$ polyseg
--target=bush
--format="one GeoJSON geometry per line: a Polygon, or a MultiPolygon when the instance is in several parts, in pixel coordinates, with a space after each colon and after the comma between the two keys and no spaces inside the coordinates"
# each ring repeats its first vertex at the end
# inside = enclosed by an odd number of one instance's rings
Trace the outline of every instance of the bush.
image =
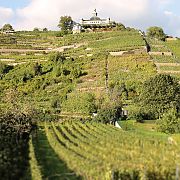
{"type": "Polygon", "coordinates": [[[157,120],[158,130],[165,133],[169,133],[171,134],[176,133],[180,133],[180,118],[178,118],[177,111],[173,109],[170,109],[168,112],[164,113],[161,119],[157,120]]]}
{"type": "Polygon", "coordinates": [[[8,73],[12,68],[13,70],[13,66],[10,66],[5,64],[1,62],[0,63],[0,78],[2,78],[4,74],[8,73]]]}
{"type": "Polygon", "coordinates": [[[140,94],[140,98],[139,99],[141,108],[143,112],[146,112],[146,116],[148,116],[150,120],[151,119],[157,119],[163,115],[168,109],[172,109],[173,108],[178,110],[179,112],[180,108],[180,87],[178,83],[174,78],[169,75],[161,74],[160,74],[153,77],[152,77],[143,84],[142,90],[140,94]]]}
{"type": "Polygon", "coordinates": [[[51,61],[55,63],[59,62],[62,63],[67,59],[59,52],[54,52],[56,53],[51,53],[49,59],[51,61]]]}
{"type": "Polygon", "coordinates": [[[88,93],[80,93],[76,92],[76,93],[69,94],[66,101],[64,102],[63,103],[63,107],[62,105],[63,111],[67,112],[76,113],[80,113],[84,114],[89,115],[95,112],[97,112],[97,110],[95,102],[95,98],[94,94],[88,93]]]}
{"type": "Polygon", "coordinates": [[[55,97],[54,97],[51,102],[51,108],[52,108],[54,113],[60,113],[61,111],[61,103],[59,98],[55,97]]]}
{"type": "Polygon", "coordinates": [[[24,179],[25,177],[26,171],[28,168],[29,154],[29,150],[28,144],[29,136],[33,126],[35,127],[36,126],[32,124],[32,117],[23,113],[10,111],[5,113],[4,112],[0,112],[0,142],[1,146],[0,147],[0,175],[1,179],[24,179]]]}
{"type": "Polygon", "coordinates": [[[118,120],[120,119],[122,110],[121,107],[117,106],[112,107],[114,106],[110,107],[107,107],[99,110],[97,116],[95,117],[95,121],[101,122],[104,123],[113,123],[118,120]]]}
{"type": "Polygon", "coordinates": [[[159,40],[163,40],[164,41],[166,36],[162,28],[160,27],[155,27],[157,26],[148,28],[147,32],[147,36],[151,38],[155,38],[159,40]]]}

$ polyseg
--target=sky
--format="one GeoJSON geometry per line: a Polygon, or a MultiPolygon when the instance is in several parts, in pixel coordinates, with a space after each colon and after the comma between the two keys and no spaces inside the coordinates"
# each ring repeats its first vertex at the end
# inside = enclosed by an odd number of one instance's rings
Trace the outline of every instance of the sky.
{"type": "Polygon", "coordinates": [[[92,16],[93,11],[96,7],[99,18],[107,18],[109,17],[117,22],[120,22],[129,27],[133,27],[145,31],[148,27],[153,26],[159,26],[163,28],[166,34],[175,36],[180,37],[180,0],[115,0],[0,0],[0,27],[9,22],[16,30],[31,30],[36,27],[41,28],[47,28],[51,30],[56,30],[59,28],[57,27],[60,17],[60,16],[69,15],[73,18],[74,21],[79,22],[81,18],[88,19],[92,16]]]}

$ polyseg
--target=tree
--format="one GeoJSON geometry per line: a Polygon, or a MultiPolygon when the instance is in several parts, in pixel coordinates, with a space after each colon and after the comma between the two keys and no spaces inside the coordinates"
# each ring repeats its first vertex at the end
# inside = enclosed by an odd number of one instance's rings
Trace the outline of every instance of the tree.
{"type": "Polygon", "coordinates": [[[58,26],[61,30],[62,31],[66,34],[69,32],[71,32],[73,28],[73,21],[71,17],[69,16],[61,16],[60,19],[58,26]]]}
{"type": "Polygon", "coordinates": [[[162,28],[160,27],[155,26],[153,27],[149,27],[147,30],[147,36],[151,38],[156,38],[156,39],[164,41],[166,36],[162,28]]]}
{"type": "Polygon", "coordinates": [[[4,32],[9,31],[14,31],[13,27],[11,27],[13,26],[9,24],[5,24],[2,28],[3,33],[4,32]]]}
{"type": "Polygon", "coordinates": [[[105,107],[99,110],[97,116],[95,117],[95,121],[101,122],[104,123],[115,123],[115,121],[117,121],[121,116],[122,108],[119,106],[113,106],[109,107],[105,107]]]}
{"type": "Polygon", "coordinates": [[[141,107],[141,112],[144,112],[148,119],[149,118],[156,119],[160,117],[167,111],[172,108],[177,110],[179,113],[180,107],[180,87],[178,83],[174,78],[169,75],[161,74],[152,77],[143,84],[142,90],[139,99],[141,107]]]}
{"type": "Polygon", "coordinates": [[[166,133],[171,133],[169,134],[178,133],[180,132],[180,118],[178,118],[178,115],[176,110],[172,109],[169,110],[169,111],[163,114],[162,118],[157,121],[157,126],[159,131],[166,133]]]}
{"type": "Polygon", "coordinates": [[[47,28],[43,28],[43,32],[48,32],[48,29],[47,28]]]}
{"type": "Polygon", "coordinates": [[[115,28],[117,31],[121,31],[126,30],[126,27],[121,23],[117,23],[115,28]]]}
{"type": "Polygon", "coordinates": [[[35,32],[39,32],[40,31],[39,28],[36,27],[32,30],[35,32]]]}

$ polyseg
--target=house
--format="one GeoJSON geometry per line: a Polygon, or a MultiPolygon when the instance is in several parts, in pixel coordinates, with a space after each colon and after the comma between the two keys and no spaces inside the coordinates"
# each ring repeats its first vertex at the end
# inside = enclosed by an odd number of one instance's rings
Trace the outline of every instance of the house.
{"type": "Polygon", "coordinates": [[[83,30],[87,30],[92,31],[92,29],[105,28],[111,28],[116,26],[116,24],[114,20],[113,22],[110,18],[104,19],[99,18],[96,9],[95,9],[92,14],[92,17],[91,18],[87,20],[83,19],[81,19],[80,23],[74,23],[73,30],[73,34],[79,33],[83,30]]]}

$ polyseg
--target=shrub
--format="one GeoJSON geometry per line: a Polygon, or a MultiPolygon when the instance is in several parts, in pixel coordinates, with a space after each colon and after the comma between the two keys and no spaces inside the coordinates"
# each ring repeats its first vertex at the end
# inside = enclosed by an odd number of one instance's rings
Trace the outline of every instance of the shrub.
{"type": "Polygon", "coordinates": [[[176,133],[180,133],[180,118],[178,118],[177,111],[173,109],[170,109],[170,110],[163,114],[162,118],[158,120],[157,119],[158,130],[165,133],[169,133],[171,134],[176,133]]]}
{"type": "Polygon", "coordinates": [[[152,77],[143,84],[142,90],[140,94],[140,98],[139,98],[142,111],[147,113],[146,114],[148,115],[150,119],[157,119],[163,115],[167,110],[173,108],[178,110],[179,112],[180,106],[180,87],[178,83],[174,78],[169,75],[161,74],[160,74],[153,77],[152,77]]]}
{"type": "Polygon", "coordinates": [[[121,107],[117,106],[112,107],[114,106],[110,107],[108,107],[100,109],[98,112],[97,116],[95,117],[95,121],[101,122],[104,123],[112,123],[118,120],[119,120],[120,116],[121,118],[121,114],[122,110],[121,107]]]}
{"type": "Polygon", "coordinates": [[[58,62],[63,63],[64,62],[66,58],[59,52],[54,52],[56,53],[51,53],[49,57],[49,60],[56,63],[58,62]]]}

